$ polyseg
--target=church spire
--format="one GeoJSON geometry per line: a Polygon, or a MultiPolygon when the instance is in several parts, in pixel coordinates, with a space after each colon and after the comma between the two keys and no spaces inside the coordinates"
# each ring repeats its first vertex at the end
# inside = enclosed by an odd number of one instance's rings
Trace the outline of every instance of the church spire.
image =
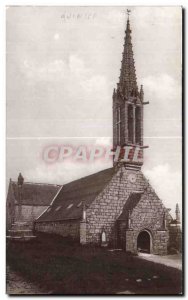
{"type": "MultiPolygon", "coordinates": [[[[116,149],[119,145],[122,149],[122,156],[126,157],[127,153],[129,153],[125,163],[125,166],[136,168],[140,168],[143,164],[143,148],[147,148],[143,144],[143,106],[149,102],[144,102],[144,94],[143,85],[138,92],[137,82],[135,65],[133,55],[133,50],[131,36],[131,29],[130,22],[129,18],[130,10],[127,10],[128,15],[126,29],[125,33],[124,45],[123,58],[121,62],[121,70],[120,75],[119,82],[117,86],[113,93],[113,149],[116,149]]],[[[116,163],[114,161],[114,166],[116,163]]]]}
{"type": "Polygon", "coordinates": [[[126,98],[130,96],[137,96],[138,92],[137,81],[136,75],[135,64],[133,54],[133,50],[131,36],[130,20],[129,19],[130,10],[127,10],[128,16],[126,29],[125,34],[124,44],[124,48],[121,67],[120,78],[119,82],[118,87],[122,93],[126,98]]]}

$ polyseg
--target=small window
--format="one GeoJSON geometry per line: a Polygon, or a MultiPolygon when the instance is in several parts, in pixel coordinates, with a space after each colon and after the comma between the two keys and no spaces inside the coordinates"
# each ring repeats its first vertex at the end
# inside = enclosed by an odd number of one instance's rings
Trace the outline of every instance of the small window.
{"type": "Polygon", "coordinates": [[[79,208],[82,204],[82,200],[77,206],[79,208]]]}
{"type": "Polygon", "coordinates": [[[102,243],[106,243],[106,232],[103,230],[101,237],[102,241],[102,243]]]}
{"type": "Polygon", "coordinates": [[[60,210],[61,206],[59,206],[54,210],[56,211],[60,210]]]}
{"type": "Polygon", "coordinates": [[[74,204],[70,204],[67,208],[68,209],[70,209],[73,205],[74,204]]]}

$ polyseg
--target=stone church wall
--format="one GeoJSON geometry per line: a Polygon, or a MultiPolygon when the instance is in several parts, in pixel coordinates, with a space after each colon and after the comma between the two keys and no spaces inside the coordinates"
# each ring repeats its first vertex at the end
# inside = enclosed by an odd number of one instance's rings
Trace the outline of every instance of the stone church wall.
{"type": "MultiPolygon", "coordinates": [[[[87,243],[100,243],[102,230],[105,230],[107,236],[107,240],[112,246],[116,247],[118,238],[117,235],[116,221],[122,212],[124,206],[129,196],[133,192],[143,192],[147,189],[147,196],[141,201],[139,203],[133,211],[131,217],[131,227],[135,230],[130,239],[129,244],[132,244],[130,251],[135,252],[138,233],[144,228],[153,231],[153,249],[155,253],[160,252],[158,253],[166,252],[166,232],[164,238],[163,234],[156,233],[162,227],[163,223],[164,207],[161,200],[157,196],[147,180],[144,176],[141,171],[129,170],[122,167],[114,176],[111,181],[101,194],[98,196],[86,211],[87,217],[87,224],[86,237],[87,243]],[[129,175],[134,173],[136,176],[136,182],[132,183],[129,179],[129,175]],[[160,242],[164,241],[165,246],[163,250],[160,242]]],[[[125,232],[120,232],[120,236],[125,236],[125,232]]]]}
{"type": "Polygon", "coordinates": [[[127,251],[137,252],[137,239],[140,232],[147,229],[151,236],[151,252],[157,254],[167,254],[168,234],[168,230],[165,230],[164,214],[165,208],[146,178],[140,170],[134,170],[126,169],[123,165],[113,177],[110,182],[100,194],[96,198],[86,210],[86,221],[74,220],[47,222],[35,222],[35,229],[38,231],[58,234],[66,237],[70,237],[81,242],[81,244],[92,243],[101,244],[101,235],[103,231],[105,232],[108,245],[115,248],[120,247],[127,251]],[[125,204],[131,193],[142,192],[143,194],[138,202],[131,211],[130,216],[129,228],[127,228],[127,221],[119,220],[118,219],[122,212],[125,204]],[[136,177],[136,181],[129,180],[133,173],[136,177]]]}
{"type": "Polygon", "coordinates": [[[69,220],[67,221],[63,221],[45,222],[39,222],[35,223],[35,230],[40,232],[44,232],[58,234],[64,237],[70,237],[74,239],[75,240],[79,240],[80,238],[80,221],[78,220],[69,220]]]}
{"type": "Polygon", "coordinates": [[[182,233],[181,229],[180,224],[170,224],[169,229],[169,240],[168,244],[169,252],[173,254],[175,253],[182,252],[182,233]]]}
{"type": "Polygon", "coordinates": [[[11,228],[11,226],[14,220],[15,212],[15,199],[13,195],[12,190],[11,181],[10,181],[8,189],[8,193],[6,203],[6,230],[12,229],[11,228]]]}
{"type": "Polygon", "coordinates": [[[97,197],[86,211],[87,217],[87,242],[94,242],[99,243],[102,230],[104,228],[106,232],[108,241],[115,239],[114,225],[122,211],[125,203],[129,196],[131,192],[136,191],[142,192],[148,184],[144,179],[143,174],[139,171],[126,170],[123,166],[113,177],[110,183],[106,187],[102,193],[97,197]],[[135,173],[137,177],[136,183],[131,183],[128,178],[128,176],[133,173],[135,173]]]}
{"type": "Polygon", "coordinates": [[[11,226],[14,220],[15,212],[15,206],[13,201],[8,201],[6,205],[6,228],[7,230],[11,229],[11,226]]]}
{"type": "MultiPolygon", "coordinates": [[[[155,254],[167,254],[168,231],[164,227],[164,207],[161,201],[157,196],[151,187],[148,187],[146,191],[147,192],[142,198],[134,209],[131,215],[131,228],[134,228],[135,236],[134,240],[136,244],[138,233],[146,228],[151,234],[152,242],[152,247],[151,252],[155,254]]],[[[134,249],[136,249],[136,245],[134,245],[134,249]]]]}
{"type": "Polygon", "coordinates": [[[18,205],[15,205],[15,215],[14,222],[18,221],[23,222],[32,222],[37,218],[46,210],[48,206],[40,206],[22,205],[21,208],[21,217],[19,217],[19,213],[18,212],[19,208],[18,205]]]}
{"type": "MultiPolygon", "coordinates": [[[[150,252],[154,254],[163,255],[167,254],[167,247],[169,235],[167,230],[146,230],[150,233],[151,237],[151,247],[150,252]]],[[[129,251],[135,253],[137,252],[137,239],[139,234],[142,230],[132,230],[130,229],[126,231],[126,251],[129,251]]],[[[142,229],[144,230],[145,228],[142,229]]]]}

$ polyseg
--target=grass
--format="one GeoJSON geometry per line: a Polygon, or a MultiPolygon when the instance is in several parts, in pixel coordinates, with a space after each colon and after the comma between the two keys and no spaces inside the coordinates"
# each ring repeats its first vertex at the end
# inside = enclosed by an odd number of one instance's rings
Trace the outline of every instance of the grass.
{"type": "Polygon", "coordinates": [[[13,270],[19,273],[28,280],[36,284],[48,293],[57,294],[72,294],[77,295],[82,294],[115,294],[118,292],[129,290],[137,294],[160,294],[165,295],[169,294],[174,295],[180,294],[182,289],[181,275],[181,271],[161,265],[139,259],[138,257],[127,254],[122,251],[111,252],[103,248],[91,246],[82,246],[77,243],[59,236],[44,234],[38,234],[36,239],[32,241],[23,243],[17,242],[10,242],[7,247],[7,263],[13,270]],[[143,279],[137,283],[136,279],[143,279]],[[156,276],[159,278],[152,278],[156,276]]]}

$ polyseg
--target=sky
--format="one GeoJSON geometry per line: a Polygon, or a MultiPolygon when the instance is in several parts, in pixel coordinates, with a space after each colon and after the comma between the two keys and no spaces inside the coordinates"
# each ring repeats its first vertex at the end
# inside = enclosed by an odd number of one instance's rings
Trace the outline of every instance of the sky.
{"type": "MultiPolygon", "coordinates": [[[[24,175],[25,181],[63,184],[73,180],[112,166],[112,161],[96,160],[95,162],[79,163],[72,161],[58,161],[53,164],[47,164],[44,160],[42,154],[45,148],[51,145],[72,145],[76,147],[80,145],[98,145],[109,146],[112,142],[112,93],[117,84],[120,71],[127,15],[125,10],[129,7],[68,7],[13,6],[7,8],[6,27],[7,41],[6,50],[7,140],[7,165],[6,178],[16,180],[20,171],[24,175]]],[[[182,180],[181,159],[182,143],[181,136],[182,118],[181,111],[182,107],[181,90],[181,7],[162,7],[130,7],[131,11],[130,21],[132,32],[132,40],[138,85],[143,84],[144,88],[145,101],[150,101],[149,105],[144,106],[144,144],[149,146],[144,153],[144,159],[143,172],[167,207],[172,209],[173,217],[176,203],[181,206],[182,180]]]]}

